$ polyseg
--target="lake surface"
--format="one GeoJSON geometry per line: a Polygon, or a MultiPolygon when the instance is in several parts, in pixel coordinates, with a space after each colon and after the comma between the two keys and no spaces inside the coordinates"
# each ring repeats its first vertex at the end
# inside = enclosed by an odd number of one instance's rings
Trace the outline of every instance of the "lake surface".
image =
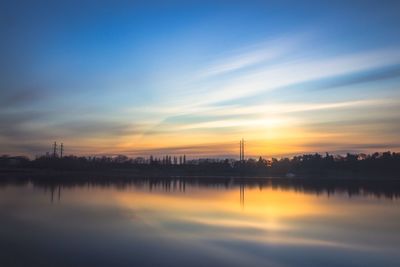
{"type": "Polygon", "coordinates": [[[227,179],[217,180],[165,178],[117,182],[41,182],[29,181],[17,182],[3,181],[0,185],[0,266],[10,267],[19,266],[247,266],[400,266],[400,203],[398,187],[389,185],[384,186],[356,184],[335,186],[335,182],[314,185],[310,182],[251,181],[227,179]]]}

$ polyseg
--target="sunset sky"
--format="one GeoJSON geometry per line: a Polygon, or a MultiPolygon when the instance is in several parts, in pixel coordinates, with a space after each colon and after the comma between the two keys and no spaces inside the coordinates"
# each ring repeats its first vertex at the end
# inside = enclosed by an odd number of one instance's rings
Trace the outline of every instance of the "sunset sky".
{"type": "Polygon", "coordinates": [[[0,153],[32,156],[49,152],[54,141],[64,142],[66,154],[89,155],[108,155],[125,154],[130,156],[169,155],[185,154],[189,157],[239,157],[239,139],[246,139],[246,156],[280,157],[313,152],[341,154],[351,152],[400,151],[400,1],[316,1],[26,1],[0,2],[0,153]]]}

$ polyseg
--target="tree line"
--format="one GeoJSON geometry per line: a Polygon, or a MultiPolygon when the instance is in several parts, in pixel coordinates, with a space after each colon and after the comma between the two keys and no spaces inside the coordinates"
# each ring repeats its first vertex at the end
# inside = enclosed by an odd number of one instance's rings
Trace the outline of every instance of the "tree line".
{"type": "Polygon", "coordinates": [[[348,154],[343,156],[327,154],[323,155],[317,153],[300,155],[289,158],[278,158],[267,159],[260,157],[258,159],[250,158],[244,160],[224,159],[196,159],[181,161],[171,160],[170,156],[159,158],[152,157],[146,158],[132,158],[122,155],[111,157],[106,156],[96,157],[88,157],[71,155],[62,157],[40,156],[32,160],[26,157],[4,155],[0,157],[0,168],[6,169],[15,168],[47,169],[62,170],[74,170],[78,171],[87,170],[129,170],[140,174],[169,175],[233,175],[263,176],[270,175],[313,176],[361,175],[365,176],[374,175],[387,175],[399,177],[400,169],[400,153],[390,152],[376,153],[370,154],[348,154]]]}

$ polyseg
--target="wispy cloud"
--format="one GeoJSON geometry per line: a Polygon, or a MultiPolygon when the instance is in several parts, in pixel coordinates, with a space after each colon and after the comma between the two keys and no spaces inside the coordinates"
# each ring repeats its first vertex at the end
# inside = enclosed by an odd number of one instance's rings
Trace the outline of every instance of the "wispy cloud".
{"type": "Polygon", "coordinates": [[[238,75],[208,90],[206,95],[201,91],[202,98],[196,94],[196,90],[192,91],[196,99],[200,99],[194,103],[201,105],[220,102],[250,96],[259,93],[278,89],[286,86],[328,78],[381,68],[400,64],[400,49],[383,49],[374,51],[360,52],[355,54],[337,55],[333,57],[321,58],[306,57],[294,60],[288,60],[238,75]]]}
{"type": "MultiPolygon", "coordinates": [[[[355,100],[317,103],[309,102],[305,102],[301,103],[297,102],[289,102],[281,103],[277,102],[273,103],[267,103],[262,105],[258,104],[249,106],[235,105],[221,105],[199,106],[181,110],[178,108],[171,108],[155,107],[149,112],[152,114],[171,114],[168,118],[169,123],[176,121],[175,119],[185,117],[183,128],[191,128],[194,118],[203,118],[207,122],[196,123],[193,125],[211,125],[215,124],[215,127],[222,127],[231,125],[236,123],[226,121],[231,118],[238,123],[237,117],[246,116],[257,115],[264,120],[267,117],[270,122],[277,118],[277,116],[293,113],[309,112],[323,110],[354,109],[361,108],[365,108],[377,106],[385,106],[387,107],[400,104],[400,100],[394,99],[361,99],[359,100],[355,100]],[[225,122],[219,121],[224,118],[225,122]]],[[[251,120],[243,121],[243,125],[252,124],[251,120]]],[[[130,110],[129,112],[138,111],[136,110],[130,110]]]]}
{"type": "Polygon", "coordinates": [[[399,104],[400,101],[396,100],[388,99],[369,99],[365,100],[342,101],[338,102],[312,103],[298,103],[294,102],[284,103],[268,103],[264,105],[254,105],[246,107],[243,107],[235,105],[221,107],[217,107],[213,110],[208,109],[204,110],[204,114],[210,114],[222,116],[223,115],[248,115],[252,114],[277,115],[302,112],[323,110],[348,109],[360,108],[364,107],[384,105],[388,105],[399,104]]]}
{"type": "Polygon", "coordinates": [[[292,52],[302,41],[298,38],[281,37],[244,48],[224,56],[224,57],[216,60],[212,63],[203,71],[201,71],[199,76],[202,78],[206,78],[231,72],[244,69],[259,64],[265,64],[277,59],[292,52]]]}

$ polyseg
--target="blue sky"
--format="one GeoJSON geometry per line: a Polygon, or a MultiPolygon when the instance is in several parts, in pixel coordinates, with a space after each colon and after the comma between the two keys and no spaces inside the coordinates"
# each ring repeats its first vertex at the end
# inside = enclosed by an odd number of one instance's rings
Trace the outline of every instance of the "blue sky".
{"type": "Polygon", "coordinates": [[[399,1],[335,1],[331,3],[319,1],[59,1],[3,1],[0,5],[2,43],[0,47],[1,64],[0,75],[0,146],[3,153],[33,155],[47,152],[54,140],[63,141],[69,153],[89,155],[100,154],[156,155],[185,153],[190,156],[233,156],[237,154],[237,142],[242,137],[246,138],[249,156],[278,156],[314,152],[370,152],[378,150],[398,150],[400,127],[400,31],[399,1]]]}

